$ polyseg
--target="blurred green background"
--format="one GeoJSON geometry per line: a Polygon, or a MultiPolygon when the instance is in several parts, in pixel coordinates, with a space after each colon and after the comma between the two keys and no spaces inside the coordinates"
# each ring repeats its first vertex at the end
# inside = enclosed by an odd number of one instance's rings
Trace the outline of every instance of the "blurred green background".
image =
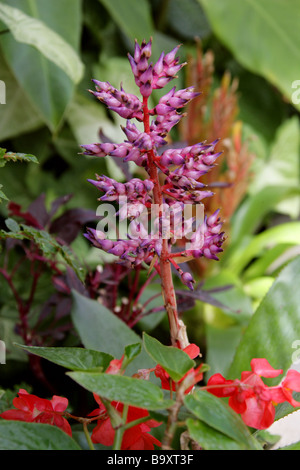
{"type": "MultiPolygon", "coordinates": [[[[178,89],[193,84],[204,88],[199,108],[190,108],[190,117],[171,135],[173,142],[184,143],[197,137],[210,140],[220,138],[224,155],[213,180],[232,185],[223,193],[219,192],[217,202],[226,219],[227,246],[219,261],[193,267],[205,287],[213,290],[214,305],[200,299],[195,310],[186,319],[193,340],[204,343],[212,370],[225,371],[229,365],[244,328],[284,265],[300,253],[299,190],[299,121],[300,99],[297,82],[300,78],[300,0],[0,0],[0,78],[6,85],[5,104],[0,104],[0,147],[16,153],[20,152],[35,155],[39,163],[11,162],[0,169],[0,182],[8,199],[21,205],[24,210],[43,192],[47,207],[58,197],[73,194],[67,208],[96,209],[98,195],[86,180],[101,172],[124,182],[125,177],[117,163],[111,159],[94,159],[81,155],[80,145],[100,141],[100,134],[114,142],[122,142],[121,119],[108,113],[87,90],[92,87],[91,78],[107,81],[118,88],[121,82],[127,92],[137,92],[126,55],[134,49],[134,41],[153,38],[153,61],[157,60],[162,50],[168,52],[180,43],[180,59],[190,64],[180,72],[176,85],[178,89]],[[228,284],[233,285],[233,289],[217,291],[228,284]]],[[[93,268],[100,262],[98,256],[83,237],[78,237],[72,246],[80,260],[93,268]]],[[[7,200],[0,205],[2,229],[7,215],[7,200]]]]}

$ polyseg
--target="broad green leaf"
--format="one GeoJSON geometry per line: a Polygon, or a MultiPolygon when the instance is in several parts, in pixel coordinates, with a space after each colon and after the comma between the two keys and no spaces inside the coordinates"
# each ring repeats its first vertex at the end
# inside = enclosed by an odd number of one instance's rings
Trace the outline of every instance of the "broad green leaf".
{"type": "Polygon", "coordinates": [[[34,130],[43,125],[43,120],[28,98],[24,95],[24,89],[21,87],[13,73],[9,67],[0,48],[0,60],[1,80],[5,83],[6,105],[0,105],[0,142],[19,135],[25,132],[34,130]]]}
{"type": "MultiPolygon", "coordinates": [[[[73,305],[71,314],[74,325],[80,337],[83,344],[86,348],[105,352],[114,356],[115,358],[120,359],[124,352],[124,348],[129,345],[137,344],[142,342],[141,338],[121,320],[109,310],[98,302],[83,296],[77,292],[73,290],[73,305]]],[[[143,349],[138,357],[131,363],[126,371],[128,374],[137,372],[137,368],[142,368],[153,367],[153,362],[143,349]]]]}
{"type": "Polygon", "coordinates": [[[156,339],[144,333],[143,338],[145,349],[152,359],[157,363],[162,366],[174,381],[179,381],[189,370],[195,366],[195,362],[189,357],[187,353],[175,347],[171,346],[166,346],[161,343],[156,339]]]}
{"type": "Polygon", "coordinates": [[[246,283],[244,285],[245,292],[252,298],[261,300],[267,293],[271,287],[274,281],[274,278],[270,276],[265,276],[261,277],[257,277],[246,283]]]}
{"type": "Polygon", "coordinates": [[[112,355],[98,351],[75,347],[45,347],[25,346],[17,344],[21,348],[28,352],[48,360],[54,363],[71,370],[78,371],[89,370],[87,371],[96,370],[99,372],[105,371],[109,365],[110,361],[114,359],[112,355]]]}
{"type": "Polygon", "coordinates": [[[300,238],[300,222],[287,222],[263,231],[254,237],[250,237],[250,240],[245,240],[242,246],[232,253],[230,257],[227,257],[224,262],[225,266],[236,275],[240,275],[244,268],[249,264],[251,260],[259,257],[272,248],[279,244],[289,244],[298,245],[300,238]]]}
{"type": "Polygon", "coordinates": [[[209,365],[210,369],[206,375],[209,376],[217,372],[225,373],[230,365],[241,335],[253,312],[251,300],[244,290],[241,280],[230,271],[226,269],[222,269],[220,273],[207,279],[203,288],[212,290],[210,295],[228,308],[217,307],[209,304],[203,305],[203,313],[205,324],[206,350],[206,361],[209,365]],[[232,285],[232,288],[223,290],[221,286],[232,285]]]}
{"type": "MultiPolygon", "coordinates": [[[[300,283],[300,257],[298,256],[285,267],[281,271],[252,317],[241,339],[228,374],[228,378],[239,378],[242,371],[246,370],[250,370],[250,362],[252,358],[266,358],[273,367],[277,369],[283,369],[284,374],[292,363],[293,347],[293,343],[300,338],[300,293],[297,287],[300,283]]],[[[272,383],[278,383],[282,378],[280,375],[277,379],[272,379],[272,383]]]]}
{"type": "MultiPolygon", "coordinates": [[[[23,90],[23,94],[29,99],[36,111],[51,131],[56,130],[61,123],[68,104],[72,98],[74,90],[82,72],[82,65],[76,54],[79,43],[81,23],[81,4],[79,0],[30,0],[2,0],[0,12],[19,11],[17,19],[28,16],[28,25],[11,19],[10,27],[20,29],[25,36],[35,42],[35,46],[16,41],[15,37],[11,34],[5,34],[1,36],[1,47],[7,62],[23,90]],[[65,62],[64,70],[58,66],[56,62],[65,62]],[[65,72],[66,68],[72,73],[73,79],[65,72]],[[36,24],[43,25],[36,30],[36,24]],[[41,52],[40,49],[45,49],[45,53],[41,52]],[[58,36],[59,42],[55,41],[58,36]],[[51,61],[48,56],[52,57],[51,61]]],[[[22,107],[25,106],[26,98],[23,105],[21,102],[22,107]]]]}
{"type": "Polygon", "coordinates": [[[68,375],[74,380],[89,391],[98,395],[111,401],[115,401],[134,406],[151,410],[162,409],[167,408],[173,404],[172,400],[164,400],[163,393],[160,387],[146,380],[129,377],[126,376],[88,372],[69,372],[68,375]]]}
{"type": "Polygon", "coordinates": [[[258,259],[253,261],[244,273],[243,277],[245,281],[251,280],[264,275],[273,275],[274,271],[276,271],[281,260],[287,260],[287,253],[289,253],[297,248],[295,245],[282,243],[275,246],[264,253],[258,259]]]}
{"type": "MultiPolygon", "coordinates": [[[[267,162],[262,162],[262,166],[257,172],[256,176],[251,184],[249,189],[250,195],[255,196],[271,185],[277,188],[278,194],[282,193],[282,188],[289,188],[297,192],[295,194],[286,194],[282,201],[278,200],[278,196],[274,195],[274,207],[278,212],[285,213],[294,218],[298,216],[300,208],[299,186],[300,174],[299,159],[300,135],[299,120],[296,115],[283,123],[278,129],[267,162]]],[[[266,198],[263,205],[269,205],[271,201],[266,198]]]]}
{"type": "Polygon", "coordinates": [[[202,449],[207,450],[245,450],[245,446],[209,426],[203,422],[189,418],[186,421],[190,437],[194,440],[200,445],[202,449]]]}
{"type": "MultiPolygon", "coordinates": [[[[225,1],[213,0],[198,0],[204,8],[213,30],[216,35],[243,66],[254,73],[262,76],[279,89],[290,102],[292,102],[292,83],[299,78],[300,44],[300,31],[298,26],[300,21],[300,9],[298,0],[258,0],[229,0],[225,1]]],[[[299,110],[299,104],[294,104],[299,110]]]]}
{"type": "Polygon", "coordinates": [[[0,4],[0,18],[9,29],[16,40],[22,43],[30,45],[34,47],[48,59],[53,62],[65,72],[71,79],[74,83],[78,83],[81,79],[83,74],[83,65],[78,55],[68,42],[65,41],[61,36],[51,29],[42,21],[27,15],[20,10],[4,4],[0,4]]]}
{"type": "Polygon", "coordinates": [[[178,33],[179,37],[184,37],[189,40],[193,41],[195,37],[203,38],[209,35],[211,31],[206,17],[199,3],[193,0],[187,0],[183,2],[180,0],[170,0],[168,3],[167,19],[168,23],[174,31],[178,33]]]}
{"type": "Polygon", "coordinates": [[[153,28],[151,12],[149,2],[146,0],[128,0],[125,2],[122,0],[99,0],[108,11],[110,15],[124,34],[134,43],[135,38],[140,42],[144,39],[148,42],[153,33],[153,28]]]}
{"type": "Polygon", "coordinates": [[[72,451],[81,449],[73,439],[62,430],[52,425],[37,423],[30,423],[18,421],[12,421],[0,420],[0,450],[67,450],[72,451]]]}
{"type": "MultiPolygon", "coordinates": [[[[274,184],[259,189],[254,193],[249,195],[234,215],[233,221],[230,251],[236,249],[236,246],[239,246],[244,237],[254,234],[256,229],[262,224],[265,216],[276,209],[277,205],[297,195],[300,200],[300,189],[289,185],[279,186],[274,184]]],[[[273,179],[267,180],[273,184],[273,179]]]]}
{"type": "Polygon", "coordinates": [[[205,390],[198,390],[193,393],[186,396],[184,400],[185,406],[199,419],[212,428],[227,436],[245,447],[243,449],[260,449],[260,446],[252,436],[247,426],[244,424],[239,415],[234,412],[223,400],[218,397],[216,397],[205,390]]]}

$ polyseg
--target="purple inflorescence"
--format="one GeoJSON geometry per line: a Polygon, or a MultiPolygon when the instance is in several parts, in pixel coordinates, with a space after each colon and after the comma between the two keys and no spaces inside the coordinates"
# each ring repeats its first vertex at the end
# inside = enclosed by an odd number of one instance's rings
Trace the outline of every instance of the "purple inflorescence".
{"type": "MultiPolygon", "coordinates": [[[[124,91],[122,87],[118,90],[109,83],[94,80],[96,91],[92,91],[93,95],[109,109],[126,120],[126,125],[121,126],[126,138],[122,143],[95,143],[82,146],[84,155],[99,157],[108,155],[121,158],[125,161],[131,161],[148,172],[149,178],[144,179],[134,178],[127,182],[120,183],[109,177],[96,175],[96,180],[88,180],[102,192],[99,200],[109,202],[120,202],[120,208],[118,214],[122,220],[127,217],[131,220],[130,231],[126,239],[109,239],[104,232],[89,228],[85,236],[95,246],[119,258],[119,262],[134,267],[142,263],[151,264],[161,255],[163,238],[167,235],[170,251],[177,238],[190,229],[189,243],[181,255],[195,258],[204,257],[217,260],[224,241],[224,234],[218,210],[209,217],[205,216],[193,232],[194,216],[187,220],[180,219],[186,204],[198,205],[205,198],[214,195],[199,179],[213,168],[220,153],[215,151],[217,140],[211,143],[202,142],[182,148],[167,149],[162,152],[160,148],[167,143],[166,136],[184,115],[179,111],[198,95],[192,87],[178,90],[174,87],[163,96],[152,109],[146,109],[151,119],[148,128],[141,129],[132,120],[144,123],[145,111],[144,104],[153,91],[165,87],[177,74],[184,64],[180,64],[177,55],[179,45],[167,54],[162,53],[156,63],[149,62],[152,50],[152,40],[143,42],[140,46],[136,41],[133,54],[128,56],[136,84],[139,88],[142,99],[124,91]],[[149,153],[162,178],[160,191],[163,197],[163,204],[167,211],[161,211],[153,217],[153,212],[155,183],[151,178],[149,167],[149,153]],[[140,216],[146,212],[152,219],[151,229],[140,216]],[[170,216],[169,209],[173,212],[170,216]]],[[[193,289],[194,280],[191,274],[178,269],[181,279],[184,284],[193,289]]]]}

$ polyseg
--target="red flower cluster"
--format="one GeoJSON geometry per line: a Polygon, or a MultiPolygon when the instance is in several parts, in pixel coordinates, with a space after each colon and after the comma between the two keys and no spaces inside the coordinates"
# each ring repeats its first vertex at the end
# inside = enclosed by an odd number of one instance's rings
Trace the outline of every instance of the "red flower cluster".
{"type": "MultiPolygon", "coordinates": [[[[124,432],[122,440],[121,450],[154,450],[154,444],[157,446],[161,446],[160,441],[150,434],[151,428],[158,426],[162,424],[152,419],[150,419],[142,423],[134,426],[133,426],[124,432]]],[[[113,446],[115,435],[115,431],[112,426],[111,421],[101,400],[97,395],[94,395],[95,399],[99,405],[99,408],[93,411],[90,416],[100,415],[104,416],[99,419],[95,428],[93,429],[91,438],[93,443],[99,443],[106,446],[113,446]]],[[[129,407],[127,417],[126,424],[141,418],[147,417],[149,414],[147,410],[130,406],[129,407]]],[[[119,402],[112,402],[111,405],[120,413],[122,413],[124,405],[119,402]]]]}
{"type": "MultiPolygon", "coordinates": [[[[186,378],[188,376],[193,376],[192,381],[191,379],[192,385],[185,390],[185,393],[187,393],[192,389],[194,385],[203,379],[203,373],[201,372],[202,364],[196,368],[193,368],[186,373],[183,378],[178,381],[179,382],[174,382],[170,377],[168,373],[159,364],[153,369],[156,376],[161,379],[161,383],[162,389],[176,391],[178,384],[182,383],[186,378]]],[[[192,360],[199,356],[200,352],[199,347],[194,344],[190,344],[182,350],[187,353],[192,360]]]]}
{"type": "Polygon", "coordinates": [[[13,403],[16,409],[7,410],[0,414],[0,417],[7,420],[15,420],[29,422],[45,423],[59,427],[69,435],[72,436],[71,428],[67,420],[62,416],[68,405],[68,401],[65,397],[53,396],[52,400],[43,399],[29,393],[23,389],[19,389],[18,397],[14,398],[13,403]]]}
{"type": "Polygon", "coordinates": [[[274,422],[275,414],[275,409],[274,405],[287,401],[293,406],[300,406],[300,403],[295,400],[292,395],[293,391],[300,392],[300,373],[294,370],[289,370],[285,378],[280,385],[272,387],[266,386],[261,377],[269,378],[273,378],[283,373],[283,371],[274,369],[266,359],[251,359],[251,371],[244,371],[241,375],[241,380],[227,380],[219,373],[215,374],[209,379],[207,384],[209,392],[219,397],[229,397],[228,405],[235,411],[240,414],[244,422],[249,426],[258,429],[266,429],[274,422]]]}

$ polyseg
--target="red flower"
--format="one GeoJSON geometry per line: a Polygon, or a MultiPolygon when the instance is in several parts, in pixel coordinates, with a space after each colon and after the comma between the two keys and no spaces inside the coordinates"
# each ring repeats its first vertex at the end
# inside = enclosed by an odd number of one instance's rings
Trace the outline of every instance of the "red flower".
{"type": "MultiPolygon", "coordinates": [[[[170,377],[168,373],[164,370],[162,366],[158,365],[153,369],[157,377],[160,378],[161,382],[162,389],[176,391],[177,385],[181,383],[188,375],[193,375],[193,383],[184,393],[188,393],[193,387],[196,383],[203,379],[203,375],[201,371],[202,364],[194,369],[192,369],[185,374],[178,382],[174,382],[170,377]]],[[[194,344],[191,344],[182,350],[187,353],[191,359],[196,358],[200,353],[199,347],[194,344]]]]}
{"type": "Polygon", "coordinates": [[[240,414],[244,422],[249,426],[258,429],[266,429],[273,423],[275,415],[275,409],[274,404],[286,401],[297,407],[300,404],[293,399],[292,394],[293,391],[300,391],[300,373],[293,370],[288,371],[287,375],[281,385],[273,387],[267,387],[260,377],[273,378],[281,374],[284,371],[274,369],[266,359],[251,359],[251,371],[244,371],[241,375],[241,380],[227,380],[220,374],[215,374],[209,379],[207,384],[209,392],[219,397],[229,397],[228,404],[235,411],[240,414]]]}
{"type": "MultiPolygon", "coordinates": [[[[154,450],[154,444],[161,447],[161,443],[154,437],[150,434],[151,428],[159,426],[161,424],[152,419],[150,419],[142,423],[132,427],[124,432],[122,441],[121,450],[154,450]]],[[[91,438],[93,443],[99,443],[106,446],[112,446],[115,438],[115,431],[112,426],[110,419],[106,414],[106,410],[100,398],[96,395],[94,395],[95,399],[100,406],[100,407],[92,412],[91,415],[103,414],[103,418],[98,420],[97,426],[93,429],[91,438]]],[[[126,423],[130,423],[131,422],[149,415],[148,411],[144,409],[129,406],[126,423]]],[[[116,410],[122,413],[124,405],[119,402],[114,402],[110,403],[115,407],[116,410]]]]}
{"type": "Polygon", "coordinates": [[[18,397],[14,398],[13,403],[16,409],[7,410],[0,414],[0,417],[7,420],[17,420],[21,421],[45,423],[59,427],[69,435],[72,436],[71,428],[67,420],[63,417],[63,413],[66,409],[68,405],[68,400],[65,398],[57,396],[53,396],[52,400],[43,399],[29,393],[23,389],[19,389],[18,397]]]}
{"type": "Polygon", "coordinates": [[[300,392],[300,373],[294,370],[288,370],[286,377],[278,387],[274,387],[271,391],[272,396],[272,400],[277,403],[281,403],[287,400],[293,407],[300,406],[300,403],[293,398],[292,393],[293,391],[300,392]]]}

